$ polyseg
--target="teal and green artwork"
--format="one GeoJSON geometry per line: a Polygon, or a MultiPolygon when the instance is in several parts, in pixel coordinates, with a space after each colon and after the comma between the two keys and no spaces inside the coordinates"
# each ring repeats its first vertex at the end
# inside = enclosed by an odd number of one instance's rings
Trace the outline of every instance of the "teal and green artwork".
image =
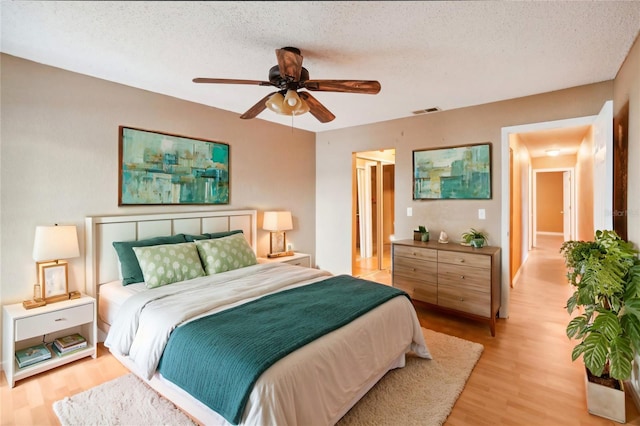
{"type": "Polygon", "coordinates": [[[119,205],[229,204],[229,144],[120,126],[119,193],[119,205]]]}
{"type": "Polygon", "coordinates": [[[413,200],[441,199],[491,199],[491,143],[479,144],[431,149],[413,150],[413,200]]]}

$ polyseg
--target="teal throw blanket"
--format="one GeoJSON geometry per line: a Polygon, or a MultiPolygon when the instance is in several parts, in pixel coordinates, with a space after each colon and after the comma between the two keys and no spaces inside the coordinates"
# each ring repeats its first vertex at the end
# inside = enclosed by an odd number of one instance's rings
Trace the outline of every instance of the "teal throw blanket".
{"type": "Polygon", "coordinates": [[[170,337],[160,362],[158,369],[163,376],[181,387],[233,424],[240,423],[251,390],[261,374],[278,360],[310,342],[349,323],[370,310],[395,297],[408,294],[398,289],[345,275],[341,275],[316,283],[268,295],[240,306],[196,320],[175,329],[170,337]]]}

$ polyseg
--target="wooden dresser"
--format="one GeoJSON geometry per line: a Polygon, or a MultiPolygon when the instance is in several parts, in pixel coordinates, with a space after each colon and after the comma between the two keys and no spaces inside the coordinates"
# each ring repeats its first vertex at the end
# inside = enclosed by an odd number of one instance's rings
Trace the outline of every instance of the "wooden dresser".
{"type": "Polygon", "coordinates": [[[424,242],[412,240],[400,240],[392,243],[393,285],[407,292],[414,299],[437,309],[474,319],[489,322],[491,331],[491,335],[495,337],[495,323],[500,304],[501,285],[500,280],[500,248],[487,246],[479,249],[463,246],[457,243],[440,244],[436,241],[424,242]]]}

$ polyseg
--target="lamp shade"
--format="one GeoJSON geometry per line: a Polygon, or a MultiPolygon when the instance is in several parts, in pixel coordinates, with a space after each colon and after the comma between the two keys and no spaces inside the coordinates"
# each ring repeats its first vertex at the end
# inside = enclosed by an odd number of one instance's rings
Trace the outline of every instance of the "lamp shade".
{"type": "Polygon", "coordinates": [[[291,230],[293,229],[291,212],[287,211],[269,211],[264,213],[263,224],[263,229],[265,230],[274,232],[291,230]]]}
{"type": "Polygon", "coordinates": [[[72,225],[60,226],[37,226],[35,234],[33,253],[33,259],[38,262],[42,261],[63,259],[74,258],[80,256],[76,226],[72,225]]]}

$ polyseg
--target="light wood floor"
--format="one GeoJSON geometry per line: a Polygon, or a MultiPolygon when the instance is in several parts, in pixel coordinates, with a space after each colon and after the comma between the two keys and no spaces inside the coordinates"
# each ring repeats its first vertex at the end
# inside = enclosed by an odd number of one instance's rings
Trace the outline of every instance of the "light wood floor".
{"type": "MultiPolygon", "coordinates": [[[[564,268],[558,252],[560,240],[540,236],[538,241],[544,245],[532,252],[510,297],[511,309],[510,318],[498,320],[496,337],[492,338],[487,325],[417,308],[420,321],[424,327],[480,343],[485,346],[485,350],[446,423],[450,426],[463,425],[524,425],[528,426],[613,425],[619,424],[587,414],[581,362],[572,363],[570,356],[572,344],[563,333],[569,316],[563,308],[570,291],[564,277],[564,268]]],[[[51,408],[53,402],[124,374],[126,370],[100,345],[98,358],[94,360],[89,358],[19,382],[15,388],[9,389],[3,375],[0,393],[2,403],[1,421],[3,425],[38,425],[59,424],[51,408]]],[[[640,416],[630,399],[627,405],[627,424],[640,425],[640,416]]],[[[390,285],[391,277],[387,270],[366,276],[390,285]]]]}

